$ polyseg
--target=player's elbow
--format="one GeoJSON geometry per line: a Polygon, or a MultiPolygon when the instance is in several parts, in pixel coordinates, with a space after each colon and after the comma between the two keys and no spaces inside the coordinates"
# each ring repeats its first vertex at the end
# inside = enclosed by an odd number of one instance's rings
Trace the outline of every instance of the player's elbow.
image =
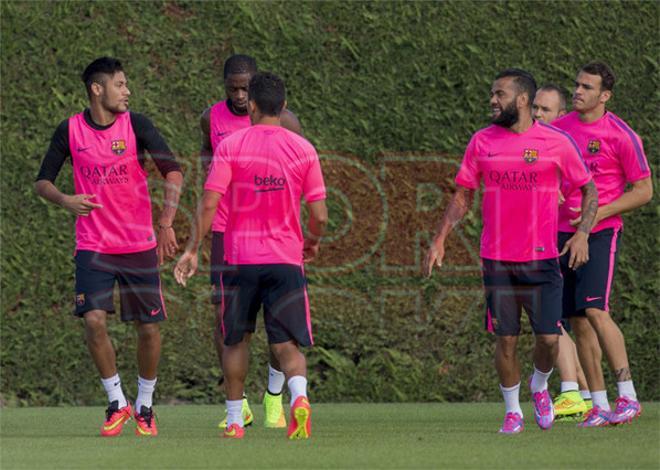
{"type": "Polygon", "coordinates": [[[45,186],[48,184],[47,180],[37,180],[34,184],[34,189],[36,193],[39,197],[44,197],[45,186]]]}
{"type": "Polygon", "coordinates": [[[649,177],[634,183],[633,189],[637,194],[638,199],[641,205],[646,204],[652,200],[653,196],[653,186],[651,178],[649,177]]]}

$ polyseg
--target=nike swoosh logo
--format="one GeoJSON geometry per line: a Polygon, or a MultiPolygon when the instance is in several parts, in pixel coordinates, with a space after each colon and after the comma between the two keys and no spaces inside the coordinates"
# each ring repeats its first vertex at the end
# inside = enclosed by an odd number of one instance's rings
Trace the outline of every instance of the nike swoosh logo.
{"type": "Polygon", "coordinates": [[[77,148],[78,153],[79,152],[82,152],[87,150],[91,148],[91,146],[87,146],[89,147],[85,147],[77,148]]]}
{"type": "Polygon", "coordinates": [[[216,132],[216,135],[219,136],[223,136],[229,133],[227,132],[216,132]]]}
{"type": "Polygon", "coordinates": [[[587,296],[585,300],[588,302],[594,301],[597,300],[602,299],[602,297],[591,297],[587,296]]]}
{"type": "Polygon", "coordinates": [[[151,316],[155,316],[160,312],[160,308],[155,309],[151,310],[150,314],[151,316]]]}
{"type": "Polygon", "coordinates": [[[116,386],[120,384],[120,382],[117,382],[112,385],[115,386],[116,386]]]}
{"type": "Polygon", "coordinates": [[[231,437],[236,435],[236,430],[235,428],[231,428],[231,431],[229,431],[225,430],[225,435],[231,437]]]}

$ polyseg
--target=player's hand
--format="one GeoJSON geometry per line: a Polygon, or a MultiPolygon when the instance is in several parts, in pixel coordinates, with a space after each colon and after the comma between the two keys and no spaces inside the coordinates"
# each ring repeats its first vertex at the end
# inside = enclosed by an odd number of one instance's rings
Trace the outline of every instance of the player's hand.
{"type": "Polygon", "coordinates": [[[575,270],[588,262],[589,258],[588,235],[583,232],[578,231],[566,242],[559,256],[561,257],[568,252],[570,252],[568,267],[575,270]]]}
{"type": "Polygon", "coordinates": [[[181,256],[174,269],[174,273],[177,283],[185,287],[188,279],[194,275],[198,266],[198,256],[196,251],[191,251],[187,249],[182,256],[181,256]]]}
{"type": "Polygon", "coordinates": [[[104,208],[102,204],[95,203],[91,201],[96,195],[91,194],[78,194],[74,195],[67,195],[63,197],[61,204],[65,209],[77,216],[82,216],[86,217],[95,209],[99,209],[104,208]]]}
{"type": "Polygon", "coordinates": [[[558,203],[560,206],[564,204],[565,200],[565,198],[561,190],[560,189],[558,196],[558,203]]]}
{"type": "Polygon", "coordinates": [[[435,239],[432,243],[427,252],[425,258],[423,266],[423,273],[426,277],[430,277],[432,273],[433,266],[436,265],[441,268],[445,253],[444,244],[444,240],[435,239]]]}
{"type": "Polygon", "coordinates": [[[310,262],[314,260],[318,254],[320,249],[320,240],[312,240],[307,238],[304,240],[303,253],[303,261],[306,263],[310,262]]]}
{"type": "Polygon", "coordinates": [[[174,229],[170,225],[169,227],[159,226],[157,233],[157,243],[158,241],[157,249],[159,265],[162,265],[165,257],[173,258],[178,250],[178,246],[174,229]]]}

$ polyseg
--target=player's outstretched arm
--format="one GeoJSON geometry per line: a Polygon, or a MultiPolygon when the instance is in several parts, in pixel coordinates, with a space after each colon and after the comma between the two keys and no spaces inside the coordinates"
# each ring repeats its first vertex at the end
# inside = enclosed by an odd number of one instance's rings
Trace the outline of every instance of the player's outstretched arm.
{"type": "Polygon", "coordinates": [[[307,234],[304,241],[303,256],[304,263],[311,262],[317,256],[320,248],[320,242],[326,227],[328,219],[328,213],[325,200],[318,200],[307,204],[309,211],[309,218],[307,234]]]}
{"type": "Polygon", "coordinates": [[[194,223],[191,228],[191,232],[188,244],[184,253],[180,258],[175,267],[174,272],[175,278],[177,282],[185,287],[188,279],[194,275],[197,269],[198,263],[198,250],[204,238],[210,229],[214,217],[217,210],[218,203],[221,198],[222,194],[214,191],[205,190],[203,196],[198,205],[194,223]]]}
{"type": "Polygon", "coordinates": [[[64,208],[75,215],[86,217],[95,209],[101,209],[103,206],[91,200],[96,196],[92,194],[85,194],[67,195],[59,191],[51,181],[47,180],[38,180],[35,184],[35,190],[40,197],[64,208]]]}
{"type": "Polygon", "coordinates": [[[569,268],[575,269],[587,263],[589,259],[588,237],[591,230],[595,224],[595,219],[598,208],[598,193],[593,181],[590,181],[580,188],[582,195],[582,205],[581,210],[582,216],[580,219],[576,233],[566,242],[559,256],[561,256],[570,251],[569,262],[569,268]]]}
{"type": "Polygon", "coordinates": [[[445,211],[424,261],[423,270],[425,276],[430,277],[432,273],[433,265],[442,266],[442,262],[445,254],[444,245],[446,238],[457,223],[462,219],[469,209],[472,203],[474,195],[474,190],[458,185],[456,190],[445,211]]]}

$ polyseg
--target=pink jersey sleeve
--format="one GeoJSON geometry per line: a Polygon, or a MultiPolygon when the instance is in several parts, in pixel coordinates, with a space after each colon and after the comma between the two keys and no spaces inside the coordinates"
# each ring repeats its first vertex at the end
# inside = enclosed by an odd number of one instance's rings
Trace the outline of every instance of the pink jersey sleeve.
{"type": "Polygon", "coordinates": [[[305,201],[308,203],[320,200],[326,199],[326,191],[320,163],[317,153],[314,150],[310,157],[310,162],[307,173],[303,182],[302,190],[305,201]]]}
{"type": "Polygon", "coordinates": [[[480,177],[481,177],[477,162],[476,141],[476,135],[474,135],[467,146],[463,159],[455,180],[456,184],[475,190],[479,188],[480,184],[480,177]]]}
{"type": "Polygon", "coordinates": [[[568,192],[575,188],[580,188],[593,179],[581,155],[579,148],[574,140],[569,135],[562,131],[566,139],[562,146],[560,153],[560,158],[561,166],[560,170],[562,175],[562,191],[568,192]]]}
{"type": "Polygon", "coordinates": [[[210,170],[203,189],[225,194],[232,178],[232,171],[230,159],[228,155],[227,145],[222,141],[219,146],[215,150],[210,170]]]}
{"type": "Polygon", "coordinates": [[[638,135],[620,119],[612,116],[612,119],[615,123],[622,131],[622,135],[619,144],[618,154],[627,182],[632,183],[651,176],[650,170],[644,150],[642,141],[638,135]]]}

